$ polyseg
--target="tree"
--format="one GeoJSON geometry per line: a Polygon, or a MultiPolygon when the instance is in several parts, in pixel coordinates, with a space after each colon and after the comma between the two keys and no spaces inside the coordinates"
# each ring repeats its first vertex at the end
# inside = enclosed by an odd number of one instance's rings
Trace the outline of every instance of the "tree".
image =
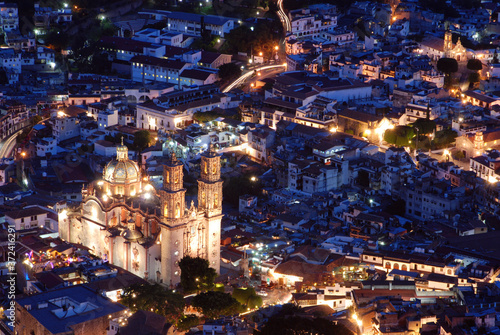
{"type": "Polygon", "coordinates": [[[478,71],[482,70],[482,63],[480,60],[476,59],[469,59],[467,65],[467,69],[474,71],[478,71]]]}
{"type": "Polygon", "coordinates": [[[227,81],[233,78],[238,78],[241,74],[241,69],[237,64],[233,63],[226,63],[228,64],[224,64],[219,67],[219,76],[222,81],[227,81]]]}
{"type": "Polygon", "coordinates": [[[418,133],[421,135],[426,134],[430,134],[434,132],[436,128],[436,124],[435,121],[427,119],[419,119],[410,125],[415,129],[415,133],[417,132],[415,128],[419,129],[418,133]]]}
{"type": "Polygon", "coordinates": [[[38,115],[36,115],[32,118],[31,123],[32,125],[36,125],[37,124],[43,119],[42,116],[38,115]]]}
{"type": "Polygon", "coordinates": [[[178,330],[186,332],[190,330],[191,328],[195,327],[201,323],[200,319],[195,315],[191,314],[183,317],[179,319],[176,326],[177,326],[178,330]]]}
{"type": "Polygon", "coordinates": [[[253,309],[262,306],[262,298],[256,294],[255,289],[250,287],[248,288],[238,288],[234,289],[232,296],[241,304],[248,307],[249,308],[253,309]]]}
{"type": "Polygon", "coordinates": [[[457,132],[451,129],[444,129],[444,130],[436,132],[436,135],[434,140],[434,144],[439,148],[446,148],[450,146],[455,140],[457,136],[457,132]]]}
{"type": "Polygon", "coordinates": [[[457,72],[458,70],[458,64],[456,60],[452,58],[442,58],[438,60],[437,65],[438,70],[444,73],[445,73],[445,87],[447,87],[451,86],[451,74],[457,72]]]}
{"type": "Polygon", "coordinates": [[[474,83],[476,83],[480,81],[480,77],[479,73],[475,72],[471,73],[469,73],[468,80],[470,85],[474,85],[474,83]]]}
{"type": "Polygon", "coordinates": [[[206,111],[204,112],[198,111],[193,114],[193,120],[197,121],[199,123],[204,123],[215,120],[216,119],[219,117],[224,116],[223,114],[219,114],[219,113],[213,110],[209,110],[211,111],[206,111]]]}
{"type": "Polygon", "coordinates": [[[392,144],[398,146],[408,146],[410,143],[410,141],[415,135],[413,128],[408,126],[398,126],[393,129],[387,129],[384,135],[384,139],[387,143],[392,144]]]}
{"type": "Polygon", "coordinates": [[[142,310],[153,311],[158,314],[165,316],[168,322],[173,323],[180,319],[183,314],[185,303],[183,296],[166,289],[162,286],[158,284],[151,285],[149,284],[134,284],[123,291],[121,303],[127,306],[133,311],[142,310]]]}
{"type": "Polygon", "coordinates": [[[185,293],[190,293],[198,291],[203,291],[211,289],[214,287],[214,281],[217,275],[216,270],[210,267],[208,260],[198,257],[184,256],[179,263],[181,271],[181,285],[185,293]]]}
{"type": "Polygon", "coordinates": [[[144,149],[148,147],[151,140],[150,132],[147,130],[139,130],[141,131],[137,131],[134,135],[133,146],[140,152],[144,150],[144,149]]]}
{"type": "Polygon", "coordinates": [[[231,294],[215,291],[210,291],[201,293],[193,297],[192,303],[193,307],[200,308],[205,318],[212,319],[217,318],[221,316],[227,316],[236,314],[242,311],[242,307],[240,303],[230,295],[231,294]]]}

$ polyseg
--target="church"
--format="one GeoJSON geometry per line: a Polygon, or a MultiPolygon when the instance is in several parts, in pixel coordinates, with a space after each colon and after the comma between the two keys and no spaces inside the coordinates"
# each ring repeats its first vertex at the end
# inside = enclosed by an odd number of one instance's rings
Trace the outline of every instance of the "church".
{"type": "Polygon", "coordinates": [[[220,272],[220,236],[222,213],[222,181],[220,177],[220,157],[211,146],[201,157],[201,174],[198,180],[198,203],[196,207],[193,201],[187,206],[185,196],[186,190],[183,186],[183,164],[172,154],[163,168],[163,187],[159,190],[155,189],[136,162],[128,158],[128,148],[122,144],[117,149],[117,156],[105,166],[102,178],[95,181],[82,190],[82,202],[79,207],[67,211],[59,216],[59,229],[60,237],[68,242],[81,244],[91,249],[92,253],[147,280],[165,284],[171,287],[180,282],[180,270],[178,263],[185,256],[207,258],[211,267],[220,272]]]}

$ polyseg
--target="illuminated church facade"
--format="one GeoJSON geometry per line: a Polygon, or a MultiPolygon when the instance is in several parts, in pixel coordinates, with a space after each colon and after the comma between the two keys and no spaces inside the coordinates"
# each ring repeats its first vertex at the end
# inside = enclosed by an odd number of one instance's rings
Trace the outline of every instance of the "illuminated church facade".
{"type": "Polygon", "coordinates": [[[198,180],[198,207],[192,202],[187,206],[185,196],[186,190],[183,186],[183,164],[172,154],[163,168],[163,188],[157,191],[148,181],[147,176],[143,175],[137,163],[128,158],[128,149],[123,144],[117,148],[117,157],[107,164],[104,170],[102,179],[92,183],[83,191],[83,200],[80,206],[59,216],[59,232],[62,239],[88,247],[96,255],[143,278],[168,285],[175,285],[180,282],[180,270],[178,263],[184,256],[201,257],[207,259],[211,267],[220,272],[220,236],[222,213],[222,181],[220,177],[220,156],[211,148],[201,155],[201,174],[198,180]]]}

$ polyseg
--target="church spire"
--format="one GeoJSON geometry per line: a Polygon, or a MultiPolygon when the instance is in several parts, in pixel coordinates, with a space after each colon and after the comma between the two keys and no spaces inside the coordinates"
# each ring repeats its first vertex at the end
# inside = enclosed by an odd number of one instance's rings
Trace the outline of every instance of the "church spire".
{"type": "Polygon", "coordinates": [[[198,206],[201,211],[205,211],[206,215],[209,216],[221,214],[222,210],[222,184],[220,166],[220,156],[215,151],[214,147],[211,145],[207,151],[201,155],[201,171],[200,178],[198,181],[198,206]]]}
{"type": "Polygon", "coordinates": [[[121,145],[117,147],[117,157],[116,159],[120,161],[121,160],[128,160],[128,149],[126,145],[125,147],[123,140],[123,135],[121,138],[121,145]]]}

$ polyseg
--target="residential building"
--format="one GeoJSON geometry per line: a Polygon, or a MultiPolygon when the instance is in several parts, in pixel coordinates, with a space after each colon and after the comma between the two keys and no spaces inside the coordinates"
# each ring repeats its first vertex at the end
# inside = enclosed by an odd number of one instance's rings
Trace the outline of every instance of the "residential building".
{"type": "Polygon", "coordinates": [[[125,315],[126,308],[122,305],[111,301],[100,294],[83,285],[76,285],[49,291],[22,298],[16,299],[15,320],[15,328],[17,333],[22,334],[66,335],[69,329],[74,335],[85,335],[91,328],[93,334],[117,334],[119,329],[116,319],[125,315]]]}
{"type": "Polygon", "coordinates": [[[180,86],[181,85],[180,76],[181,72],[189,67],[188,63],[178,60],[174,60],[152,57],[154,56],[147,56],[142,55],[136,56],[130,59],[131,65],[131,76],[133,81],[140,82],[154,82],[152,83],[160,82],[176,84],[180,86]]]}

